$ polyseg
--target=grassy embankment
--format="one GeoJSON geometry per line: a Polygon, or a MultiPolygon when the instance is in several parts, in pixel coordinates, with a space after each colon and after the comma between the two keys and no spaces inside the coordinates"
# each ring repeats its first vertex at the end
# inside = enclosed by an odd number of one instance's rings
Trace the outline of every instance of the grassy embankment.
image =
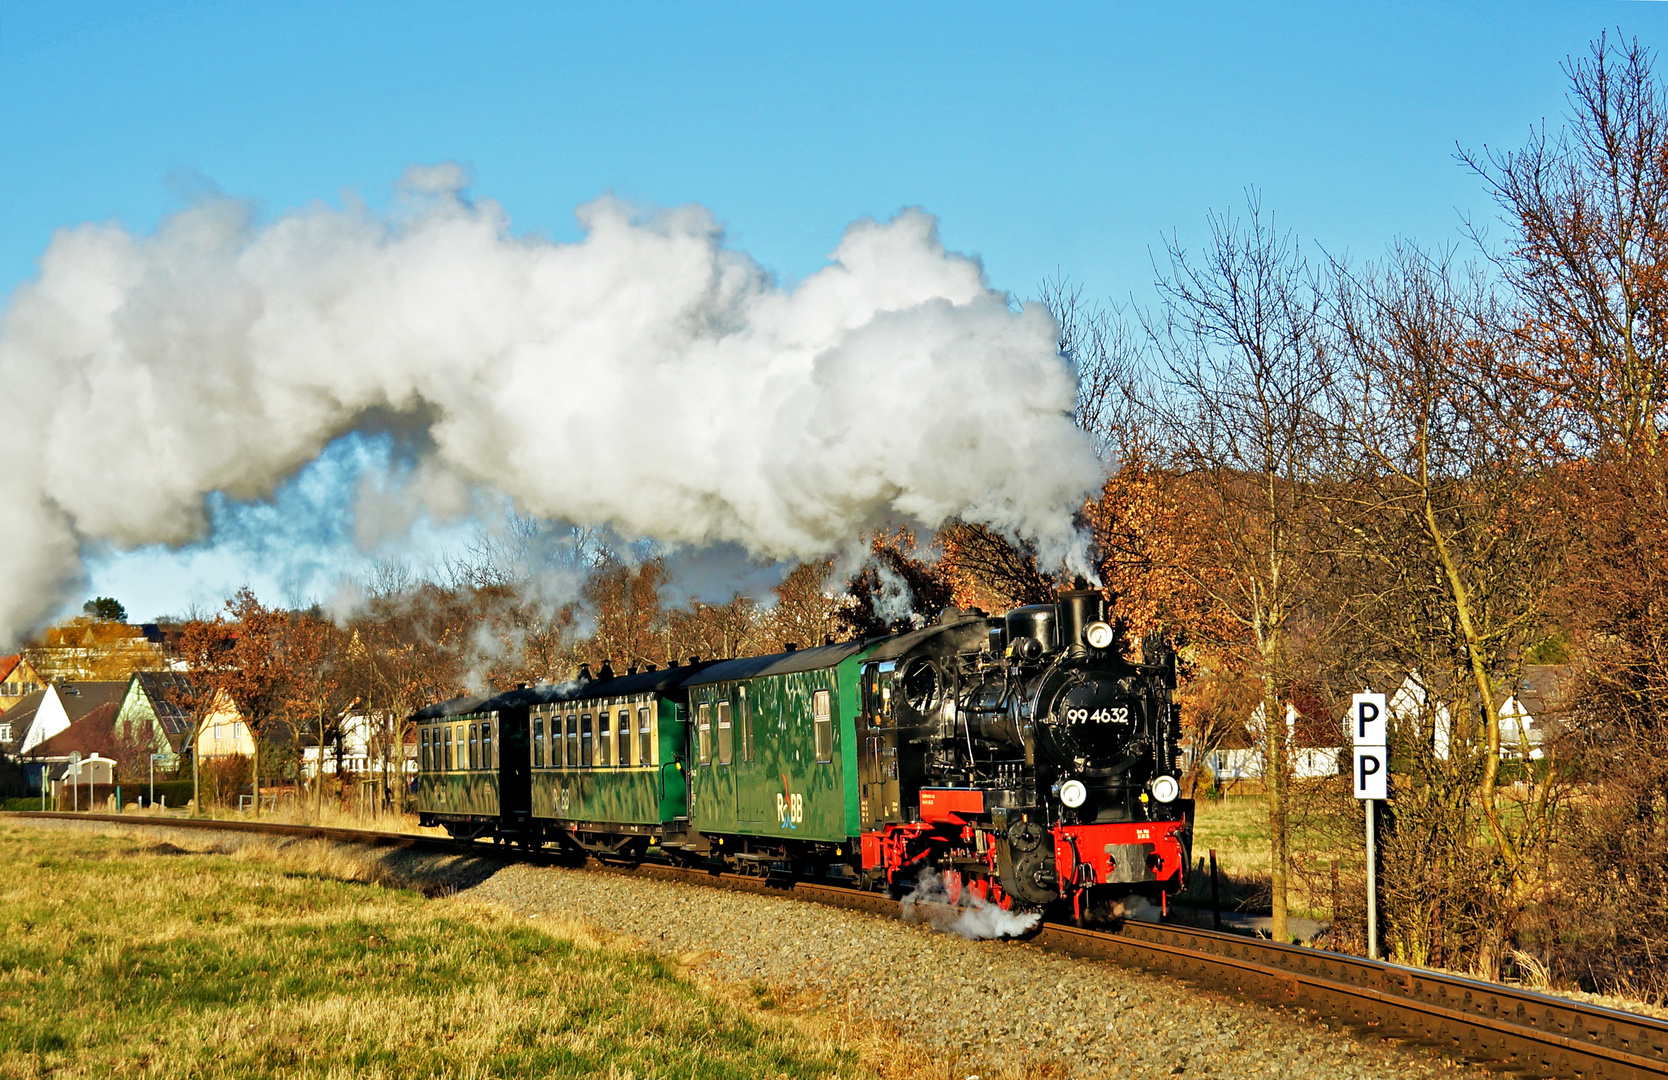
{"type": "Polygon", "coordinates": [[[825,1077],[873,1075],[853,1054],[736,1000],[721,1000],[694,984],[675,961],[601,941],[581,924],[536,927],[486,908],[380,884],[390,871],[363,855],[324,845],[251,845],[228,854],[192,853],[148,839],[0,823],[0,1077],[46,1076],[287,1077],[295,1076],[470,1077],[518,1076],[668,1078],[758,1076],[825,1077]]]}

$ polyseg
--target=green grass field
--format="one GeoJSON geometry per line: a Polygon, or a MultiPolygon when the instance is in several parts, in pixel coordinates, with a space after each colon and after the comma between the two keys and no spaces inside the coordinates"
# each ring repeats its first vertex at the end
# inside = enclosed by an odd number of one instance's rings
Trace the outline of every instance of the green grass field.
{"type": "Polygon", "coordinates": [[[201,854],[121,836],[0,824],[0,1077],[498,1077],[523,1076],[631,1078],[844,1077],[873,1075],[854,1055],[739,1001],[718,999],[690,982],[673,960],[586,940],[583,928],[560,937],[480,907],[351,878],[370,875],[337,848],[268,853],[201,854]]]}
{"type": "MultiPolygon", "coordinates": [[[[1184,898],[1194,904],[1209,904],[1208,860],[1201,874],[1200,863],[1213,848],[1217,851],[1223,907],[1267,911],[1271,860],[1266,802],[1260,794],[1200,800],[1196,804],[1193,850],[1195,865],[1184,898]]],[[[1353,846],[1302,827],[1301,821],[1295,819],[1290,841],[1294,862],[1289,902],[1293,914],[1323,920],[1332,918],[1331,863],[1336,859],[1345,875],[1359,873],[1364,861],[1364,841],[1353,846]]]]}

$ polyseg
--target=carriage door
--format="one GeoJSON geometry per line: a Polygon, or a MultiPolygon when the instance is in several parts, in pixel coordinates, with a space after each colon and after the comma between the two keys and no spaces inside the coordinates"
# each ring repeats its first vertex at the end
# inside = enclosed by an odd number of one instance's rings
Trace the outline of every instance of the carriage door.
{"type": "Polygon", "coordinates": [[[892,682],[895,665],[891,662],[866,664],[863,675],[862,709],[859,718],[859,786],[861,828],[871,829],[882,823],[900,820],[900,796],[897,753],[897,730],[892,701],[892,682]]]}

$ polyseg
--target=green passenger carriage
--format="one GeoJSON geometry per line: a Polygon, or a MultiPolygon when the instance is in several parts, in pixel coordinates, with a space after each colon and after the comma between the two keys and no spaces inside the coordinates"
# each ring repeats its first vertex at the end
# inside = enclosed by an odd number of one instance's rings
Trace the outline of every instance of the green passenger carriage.
{"type": "Polygon", "coordinates": [[[531,812],[536,827],[545,836],[586,852],[635,856],[664,841],[673,849],[684,846],[688,829],[686,763],[688,735],[686,695],[679,687],[699,667],[685,666],[612,677],[605,668],[604,677],[531,692],[539,696],[528,704],[525,723],[531,761],[531,812]]]}
{"type": "Polygon", "coordinates": [[[491,699],[465,698],[427,708],[414,716],[418,746],[419,772],[413,784],[412,803],[423,825],[443,825],[453,836],[470,838],[503,833],[505,820],[525,818],[526,739],[512,726],[503,724],[503,714],[491,699]]]}
{"type": "Polygon", "coordinates": [[[738,859],[804,858],[827,862],[844,857],[859,832],[856,736],[861,658],[869,647],[858,641],[716,663],[686,682],[693,734],[690,770],[689,817],[691,829],[738,859]]]}

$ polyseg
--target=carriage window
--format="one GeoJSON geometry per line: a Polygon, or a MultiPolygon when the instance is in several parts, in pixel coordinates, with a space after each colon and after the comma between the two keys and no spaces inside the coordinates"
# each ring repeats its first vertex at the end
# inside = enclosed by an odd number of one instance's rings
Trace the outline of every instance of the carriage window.
{"type": "Polygon", "coordinates": [[[592,746],[593,737],[592,718],[591,714],[581,714],[581,766],[587,768],[591,767],[593,763],[592,746]]]}
{"type": "Polygon", "coordinates": [[[453,760],[452,729],[448,726],[439,730],[444,738],[444,771],[449,772],[453,770],[453,760]]]}
{"type": "Polygon", "coordinates": [[[479,726],[471,723],[468,727],[469,734],[468,751],[468,768],[473,771],[479,767],[479,726]]]}
{"type": "Polygon", "coordinates": [[[551,767],[562,767],[565,763],[563,759],[565,744],[561,723],[562,717],[554,713],[549,716],[549,727],[550,745],[549,760],[551,767]]]}
{"type": "Polygon", "coordinates": [[[817,762],[831,762],[833,758],[833,729],[830,705],[830,693],[826,690],[815,691],[813,700],[814,708],[814,734],[815,758],[817,762]]]}
{"type": "Polygon", "coordinates": [[[495,768],[493,729],[495,721],[481,724],[481,769],[491,769],[495,768]]]}
{"type": "Polygon", "coordinates": [[[567,767],[572,768],[580,767],[581,763],[580,738],[577,715],[569,713],[566,718],[566,727],[567,753],[566,759],[567,767]]]}
{"type": "Polygon", "coordinates": [[[752,711],[746,687],[738,687],[737,722],[740,731],[741,747],[741,757],[744,762],[752,762],[754,758],[754,736],[752,711]]]}
{"type": "Polygon", "coordinates": [[[603,710],[598,713],[598,736],[595,749],[597,767],[608,766],[611,762],[612,736],[609,711],[603,710]]]}
{"type": "Polygon", "coordinates": [[[731,714],[731,705],[729,701],[722,701],[717,704],[718,730],[718,764],[729,765],[733,762],[733,736],[731,714]]]}
{"type": "Polygon", "coordinates": [[[698,709],[697,718],[697,759],[699,764],[711,764],[711,707],[707,704],[701,704],[698,709]]]}
{"type": "Polygon", "coordinates": [[[425,772],[431,771],[429,729],[422,726],[419,730],[420,744],[420,769],[425,772]]]}
{"type": "Polygon", "coordinates": [[[638,765],[654,765],[654,750],[650,717],[650,709],[646,707],[638,708],[638,722],[639,734],[638,765]]]}
{"type": "Polygon", "coordinates": [[[533,735],[533,746],[532,763],[534,768],[543,768],[545,763],[545,742],[544,719],[542,715],[535,714],[532,721],[533,735]]]}
{"type": "Polygon", "coordinates": [[[631,764],[632,734],[631,712],[630,708],[623,708],[618,711],[616,732],[618,743],[617,763],[623,767],[631,764]]]}

